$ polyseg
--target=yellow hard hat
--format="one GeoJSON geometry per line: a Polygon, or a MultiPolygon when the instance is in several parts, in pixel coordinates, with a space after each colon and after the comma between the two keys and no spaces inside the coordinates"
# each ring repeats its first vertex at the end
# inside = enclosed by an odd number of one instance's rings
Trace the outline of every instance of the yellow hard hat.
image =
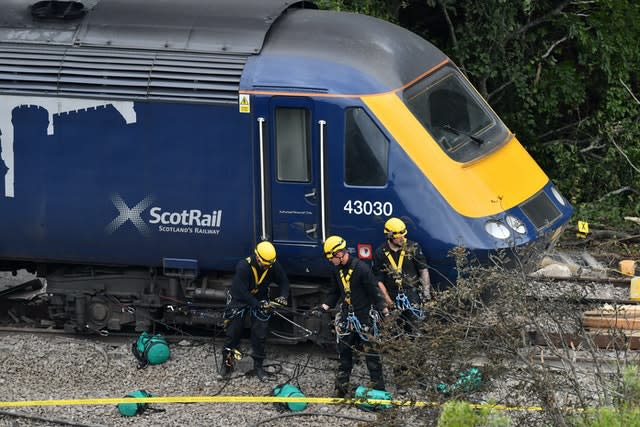
{"type": "Polygon", "coordinates": [[[324,252],[327,259],[332,259],[337,252],[341,251],[346,249],[346,241],[342,237],[338,236],[329,236],[324,243],[324,252]]]}
{"type": "Polygon", "coordinates": [[[255,254],[257,258],[262,264],[267,265],[272,265],[276,260],[276,252],[275,248],[272,243],[266,241],[262,241],[256,246],[255,250],[255,254]]]}
{"type": "Polygon", "coordinates": [[[386,221],[384,228],[384,232],[386,237],[390,239],[406,236],[407,232],[406,226],[404,222],[398,218],[393,217],[386,221]]]}

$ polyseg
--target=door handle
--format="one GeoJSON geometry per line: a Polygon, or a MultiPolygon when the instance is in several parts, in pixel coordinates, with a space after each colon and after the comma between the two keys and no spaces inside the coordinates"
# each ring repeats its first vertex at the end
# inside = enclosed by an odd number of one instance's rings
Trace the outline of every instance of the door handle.
{"type": "Polygon", "coordinates": [[[310,193],[305,193],[304,196],[307,199],[315,199],[317,195],[316,188],[313,188],[310,193]]]}
{"type": "Polygon", "coordinates": [[[305,233],[310,237],[315,238],[315,234],[317,230],[317,224],[312,224],[314,225],[310,228],[305,230],[305,233]]]}

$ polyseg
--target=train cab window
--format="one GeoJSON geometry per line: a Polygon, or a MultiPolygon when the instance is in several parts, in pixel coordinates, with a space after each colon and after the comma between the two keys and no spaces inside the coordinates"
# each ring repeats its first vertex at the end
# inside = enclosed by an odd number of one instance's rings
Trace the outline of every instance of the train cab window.
{"type": "Polygon", "coordinates": [[[294,182],[311,182],[311,145],[310,122],[310,114],[309,110],[302,108],[277,108],[275,113],[276,117],[275,127],[276,133],[277,178],[279,181],[294,182]]]}
{"type": "Polygon", "coordinates": [[[441,70],[409,87],[403,94],[404,100],[409,109],[445,152],[454,160],[460,162],[468,162],[488,153],[501,144],[509,137],[509,132],[505,126],[486,103],[462,76],[451,68],[446,67],[441,70]]]}
{"type": "Polygon", "coordinates": [[[368,115],[362,108],[350,108],[346,110],[345,143],[345,181],[346,185],[363,186],[386,186],[388,173],[388,161],[389,141],[368,115]]]}

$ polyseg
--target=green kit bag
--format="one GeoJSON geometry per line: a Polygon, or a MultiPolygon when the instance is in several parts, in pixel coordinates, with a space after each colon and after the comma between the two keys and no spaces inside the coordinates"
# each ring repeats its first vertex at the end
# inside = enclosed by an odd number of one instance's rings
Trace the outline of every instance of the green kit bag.
{"type": "MultiPolygon", "coordinates": [[[[389,392],[368,388],[361,385],[357,387],[354,398],[360,399],[385,400],[392,400],[392,396],[389,392]]],[[[371,411],[376,410],[382,410],[391,408],[393,406],[390,404],[381,404],[361,403],[356,406],[362,409],[371,411]]]]}
{"type": "MultiPolygon", "coordinates": [[[[148,403],[121,403],[116,406],[121,415],[126,417],[130,417],[141,414],[148,408],[148,403]]],[[[143,390],[137,390],[127,394],[125,397],[136,398],[152,397],[151,394],[143,390]]]]}
{"type": "MultiPolygon", "coordinates": [[[[292,385],[287,383],[274,387],[273,392],[275,397],[305,397],[303,393],[296,387],[292,385]]],[[[304,410],[308,404],[305,402],[287,402],[279,405],[284,408],[294,412],[304,410]]]]}
{"type": "Polygon", "coordinates": [[[144,331],[132,345],[132,352],[139,362],[138,368],[143,368],[150,364],[155,365],[163,363],[170,357],[170,349],[165,339],[160,334],[152,335],[144,331]]]}

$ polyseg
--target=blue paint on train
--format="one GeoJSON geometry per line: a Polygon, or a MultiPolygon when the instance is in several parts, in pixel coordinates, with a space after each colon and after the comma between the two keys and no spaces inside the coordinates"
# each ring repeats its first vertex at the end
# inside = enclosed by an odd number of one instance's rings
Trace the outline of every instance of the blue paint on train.
{"type": "Polygon", "coordinates": [[[13,110],[15,169],[15,198],[0,198],[3,219],[0,228],[3,239],[0,256],[6,258],[108,264],[160,266],[164,257],[192,258],[198,260],[202,268],[229,269],[254,246],[253,232],[246,227],[254,223],[253,210],[255,167],[252,163],[254,148],[251,143],[249,117],[238,114],[236,106],[147,103],[134,103],[136,122],[128,125],[110,103],[98,108],[53,115],[54,134],[48,135],[48,110],[37,105],[41,98],[25,98],[24,103],[13,110]],[[241,162],[232,159],[249,159],[241,162]]]}

